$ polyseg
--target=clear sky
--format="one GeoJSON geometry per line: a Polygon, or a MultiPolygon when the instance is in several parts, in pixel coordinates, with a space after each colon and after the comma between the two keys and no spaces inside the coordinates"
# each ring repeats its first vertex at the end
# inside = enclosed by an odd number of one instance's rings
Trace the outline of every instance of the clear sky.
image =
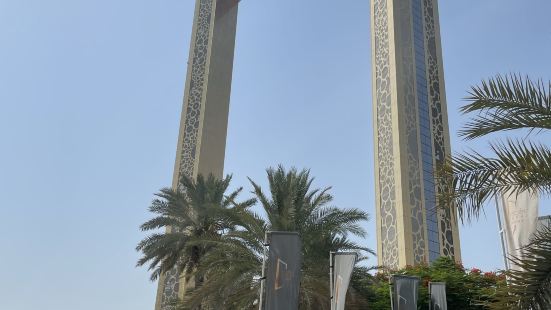
{"type": "MultiPolygon", "coordinates": [[[[133,248],[143,235],[137,227],[151,216],[146,212],[154,191],[171,184],[194,5],[193,0],[0,0],[0,310],[93,310],[104,309],[153,310],[156,284],[149,282],[146,269],[133,267],[139,255],[133,248]]],[[[330,1],[326,0],[243,0],[240,9],[225,171],[234,174],[234,185],[249,188],[246,176],[264,183],[266,167],[280,164],[310,168],[318,186],[332,185],[336,206],[361,208],[374,215],[374,191],[369,0],[330,1]]],[[[458,152],[470,146],[485,151],[485,142],[465,144],[455,133],[465,119],[457,111],[469,86],[496,73],[516,72],[551,80],[551,2],[547,0],[465,0],[461,1],[440,1],[440,10],[447,94],[453,149],[458,152]]],[[[502,267],[493,208],[488,208],[486,218],[460,229],[464,264],[490,270],[502,267]]],[[[370,235],[365,244],[376,249],[374,219],[366,225],[370,235]]],[[[546,199],[541,214],[551,213],[546,199]]]]}

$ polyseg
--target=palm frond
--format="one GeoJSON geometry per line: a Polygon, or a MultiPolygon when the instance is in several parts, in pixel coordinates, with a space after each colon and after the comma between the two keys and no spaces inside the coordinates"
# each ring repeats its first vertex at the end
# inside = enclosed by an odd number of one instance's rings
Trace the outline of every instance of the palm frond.
{"type": "Polygon", "coordinates": [[[516,75],[504,76],[499,75],[486,81],[482,81],[482,85],[471,87],[470,96],[466,99],[471,102],[460,109],[464,113],[478,112],[478,114],[469,121],[459,133],[467,139],[474,139],[494,132],[526,128],[532,130],[551,130],[551,81],[547,86],[541,81],[534,82],[527,78],[522,78],[516,75]]]}
{"type": "Polygon", "coordinates": [[[536,233],[530,244],[523,248],[523,258],[518,258],[512,257],[511,261],[521,269],[517,270],[512,270],[507,273],[508,285],[503,292],[498,292],[502,295],[491,307],[497,309],[530,310],[542,310],[551,308],[551,229],[546,227],[536,233]]]}
{"type": "Polygon", "coordinates": [[[485,202],[497,195],[504,192],[510,192],[514,194],[525,191],[547,195],[551,194],[551,150],[543,145],[510,140],[505,143],[491,145],[495,155],[492,159],[475,152],[457,155],[443,168],[448,172],[444,175],[452,175],[453,181],[453,188],[451,192],[443,193],[443,204],[455,204],[462,219],[470,220],[479,216],[485,202]]]}
{"type": "Polygon", "coordinates": [[[361,222],[368,220],[368,214],[358,209],[341,209],[327,205],[334,199],[329,193],[330,188],[318,189],[312,187],[313,181],[308,170],[286,169],[280,166],[267,170],[269,187],[266,195],[258,184],[250,180],[256,198],[240,202],[235,201],[241,189],[225,195],[229,184],[229,177],[223,180],[199,176],[195,182],[187,177],[182,178],[179,190],[162,189],[150,209],[156,216],[142,225],[142,230],[149,231],[165,227],[176,227],[163,233],[154,233],[138,244],[137,249],[143,253],[137,265],[148,264],[153,279],[175,266],[186,275],[195,286],[187,288],[184,300],[176,301],[174,305],[182,309],[192,309],[197,306],[208,308],[239,309],[251,309],[257,306],[264,246],[264,234],[270,230],[296,231],[301,235],[303,260],[300,299],[300,309],[325,309],[329,304],[327,293],[329,266],[327,260],[329,251],[356,251],[363,260],[368,255],[374,254],[372,250],[347,238],[349,234],[364,237],[366,233],[361,222]],[[267,219],[249,209],[256,201],[260,202],[267,219]]]}
{"type": "Polygon", "coordinates": [[[195,181],[187,176],[181,178],[178,189],[163,188],[156,194],[157,198],[152,201],[149,211],[157,215],[140,226],[142,231],[154,231],[160,229],[165,229],[164,233],[154,233],[146,237],[137,245],[136,250],[142,252],[142,257],[137,261],[137,266],[148,265],[148,269],[152,272],[151,279],[155,280],[161,274],[175,267],[181,272],[191,273],[199,265],[201,256],[211,247],[216,246],[205,242],[201,243],[194,242],[198,237],[210,238],[226,231],[231,231],[240,223],[240,219],[235,217],[231,211],[242,212],[255,203],[254,198],[243,202],[236,202],[237,197],[241,190],[239,189],[226,195],[232,176],[227,176],[223,179],[218,179],[212,175],[206,177],[199,175],[195,181]]]}

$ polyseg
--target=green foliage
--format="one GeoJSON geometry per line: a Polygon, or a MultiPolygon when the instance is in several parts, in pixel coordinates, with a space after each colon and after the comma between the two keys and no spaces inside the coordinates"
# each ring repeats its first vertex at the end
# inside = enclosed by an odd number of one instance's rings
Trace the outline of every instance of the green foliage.
{"type": "Polygon", "coordinates": [[[452,176],[453,191],[444,194],[442,200],[447,206],[450,202],[456,205],[462,219],[470,220],[479,216],[485,202],[503,192],[517,193],[527,191],[548,195],[551,194],[551,149],[546,145],[530,141],[526,139],[534,134],[551,129],[551,82],[546,87],[542,81],[537,82],[515,76],[498,77],[483,81],[481,86],[473,86],[468,99],[469,103],[462,108],[462,112],[473,116],[459,133],[467,139],[473,139],[497,132],[525,129],[529,130],[524,141],[510,140],[503,142],[498,141],[489,145],[496,156],[484,156],[475,151],[456,155],[444,169],[444,177],[452,176]]]}
{"type": "Polygon", "coordinates": [[[196,238],[216,235],[225,230],[232,229],[235,225],[230,217],[231,211],[243,210],[255,203],[254,199],[239,203],[234,202],[242,189],[237,190],[226,196],[226,192],[231,180],[230,175],[220,181],[211,175],[206,178],[198,176],[196,182],[185,176],[180,181],[181,190],[165,188],[155,195],[159,198],[154,199],[149,209],[156,216],[139,227],[144,231],[153,231],[153,233],[144,239],[137,245],[136,250],[144,253],[137,263],[138,267],[149,263],[149,270],[152,271],[151,280],[156,280],[163,273],[173,268],[178,268],[180,272],[190,273],[198,265],[200,257],[209,248],[190,242],[196,238]],[[159,229],[165,229],[163,233],[156,232],[159,229]]]}
{"type": "Polygon", "coordinates": [[[521,268],[521,270],[512,270],[508,272],[508,287],[500,290],[498,299],[492,306],[493,309],[544,310],[550,308],[551,300],[551,229],[545,228],[536,233],[530,244],[523,248],[525,259],[511,258],[512,262],[521,268]]]}
{"type": "Polygon", "coordinates": [[[493,300],[496,290],[505,286],[505,278],[502,274],[498,274],[491,272],[483,273],[477,269],[467,270],[449,258],[442,257],[429,266],[427,265],[421,265],[410,267],[395,271],[389,271],[381,272],[373,276],[368,274],[361,277],[353,277],[352,284],[354,288],[359,289],[360,293],[364,295],[368,301],[369,309],[376,310],[386,310],[390,309],[390,291],[389,276],[392,274],[400,274],[419,277],[420,281],[418,305],[418,309],[428,309],[429,305],[428,282],[445,282],[448,305],[448,309],[477,310],[489,309],[487,304],[493,300]]]}
{"type": "MultiPolygon", "coordinates": [[[[475,113],[460,133],[468,140],[494,133],[515,130],[526,130],[526,135],[522,141],[515,140],[499,141],[492,143],[493,156],[485,156],[473,151],[468,153],[456,155],[443,168],[444,174],[439,174],[446,180],[450,179],[454,186],[440,197],[444,206],[456,205],[462,220],[470,220],[479,216],[484,205],[489,199],[506,192],[513,195],[526,191],[541,195],[551,195],[551,150],[548,145],[530,141],[534,135],[551,129],[551,83],[534,82],[529,79],[516,76],[498,76],[473,87],[468,98],[469,103],[462,108],[463,113],[475,113]]],[[[523,271],[511,271],[508,276],[510,280],[509,285],[501,288],[488,303],[495,309],[551,309],[551,232],[545,231],[538,234],[530,245],[525,248],[526,255],[524,259],[511,258],[513,262],[524,269],[523,271]]]]}
{"type": "Polygon", "coordinates": [[[472,139],[496,132],[518,129],[528,129],[532,130],[551,129],[551,82],[546,86],[542,81],[534,82],[528,78],[522,78],[516,75],[503,77],[499,75],[482,82],[480,86],[473,86],[467,99],[470,103],[461,108],[462,113],[477,113],[464,127],[459,133],[467,139],[472,139]]]}
{"type": "Polygon", "coordinates": [[[267,173],[269,185],[270,198],[268,198],[261,188],[255,183],[251,181],[256,196],[268,218],[268,226],[270,230],[297,231],[301,236],[303,248],[303,264],[300,297],[300,309],[325,309],[329,304],[328,293],[329,289],[328,278],[329,271],[328,260],[328,252],[333,251],[356,251],[373,252],[353,242],[346,237],[350,234],[365,238],[366,232],[360,224],[368,219],[368,215],[363,211],[356,209],[340,209],[329,205],[333,199],[329,192],[330,188],[318,189],[311,189],[313,180],[310,176],[308,170],[298,171],[294,169],[287,171],[281,166],[276,169],[268,169],[267,173]]]}
{"type": "MultiPolygon", "coordinates": [[[[240,190],[227,196],[223,195],[229,184],[229,178],[219,181],[210,176],[206,183],[203,177],[199,176],[196,183],[186,178],[182,180],[183,192],[165,189],[158,195],[160,199],[154,201],[150,210],[160,215],[142,225],[143,230],[167,228],[165,233],[154,233],[139,244],[137,249],[144,254],[137,265],[148,263],[154,280],[162,272],[177,267],[197,280],[194,288],[188,287],[183,301],[175,303],[176,309],[253,309],[258,307],[258,302],[264,239],[266,231],[295,231],[300,234],[302,242],[302,276],[300,290],[300,309],[329,309],[329,269],[328,256],[330,251],[357,251],[364,260],[364,255],[372,251],[350,240],[349,235],[365,237],[366,233],[361,224],[369,219],[367,213],[357,209],[340,209],[330,205],[333,199],[329,192],[330,188],[320,189],[311,188],[313,180],[307,170],[298,171],[294,168],[287,171],[281,166],[276,169],[267,169],[269,195],[257,183],[250,181],[256,198],[240,203],[234,202],[240,190]],[[262,215],[255,214],[250,208],[257,200],[260,204],[262,215]]],[[[365,307],[365,299],[351,290],[350,303],[359,309],[365,307]]]]}
{"type": "MultiPolygon", "coordinates": [[[[360,296],[367,301],[368,309],[379,310],[386,310],[390,309],[390,294],[388,282],[388,276],[384,273],[378,273],[375,275],[371,275],[369,268],[361,267],[356,266],[354,269],[349,290],[351,296],[360,296]]],[[[351,309],[362,309],[359,307],[351,307],[351,309]]],[[[347,305],[349,301],[349,296],[347,296],[347,305]]]]}
{"type": "Polygon", "coordinates": [[[495,152],[495,157],[488,157],[475,152],[456,155],[453,162],[453,183],[455,190],[453,194],[454,203],[458,206],[459,216],[465,219],[477,218],[484,204],[489,200],[502,193],[507,192],[514,194],[525,191],[538,192],[545,194],[551,194],[551,149],[541,145],[519,141],[509,141],[505,143],[491,144],[491,149],[495,152]]]}

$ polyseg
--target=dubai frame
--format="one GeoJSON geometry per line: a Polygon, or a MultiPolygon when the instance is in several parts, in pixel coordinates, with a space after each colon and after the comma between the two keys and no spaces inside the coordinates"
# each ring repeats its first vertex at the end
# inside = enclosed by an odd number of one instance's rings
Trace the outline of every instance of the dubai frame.
{"type": "MultiPolygon", "coordinates": [[[[450,256],[460,261],[460,252],[456,213],[448,209],[436,209],[435,197],[441,186],[435,181],[434,167],[443,161],[450,151],[438,17],[437,0],[371,0],[373,79],[373,116],[375,139],[376,200],[378,252],[379,263],[392,268],[430,262],[440,256],[450,256]]],[[[194,20],[172,187],[177,188],[182,174],[194,178],[199,174],[212,174],[222,178],[223,171],[238,9],[239,0],[196,0],[194,20]]],[[[167,301],[184,295],[184,281],[175,269],[160,276],[155,310],[171,309],[167,301]]]]}

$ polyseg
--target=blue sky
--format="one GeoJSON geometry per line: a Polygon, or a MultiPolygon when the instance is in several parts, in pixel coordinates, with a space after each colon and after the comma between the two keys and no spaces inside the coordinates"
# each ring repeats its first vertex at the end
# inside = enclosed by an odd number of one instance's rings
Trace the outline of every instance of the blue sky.
{"type": "MultiPolygon", "coordinates": [[[[146,210],[154,192],[171,183],[194,3],[190,0],[93,0],[0,0],[0,245],[0,310],[26,310],[153,309],[156,284],[149,282],[147,270],[134,267],[138,256],[133,247],[144,236],[137,227],[150,216],[146,210]]],[[[362,208],[374,215],[373,135],[371,117],[371,74],[369,1],[289,0],[265,1],[246,0],[241,2],[226,156],[226,172],[234,174],[234,186],[247,186],[247,176],[264,183],[266,167],[280,164],[310,168],[318,186],[332,186],[337,206],[362,208]]],[[[551,25],[548,16],[551,6],[548,0],[466,0],[462,1],[440,1],[440,9],[446,82],[453,150],[460,151],[470,147],[486,151],[485,141],[464,143],[455,134],[465,118],[457,113],[469,86],[496,73],[518,72],[551,81],[551,25]]],[[[488,270],[501,267],[494,211],[489,207],[486,217],[461,229],[464,264],[488,270]]],[[[365,226],[371,233],[365,244],[376,249],[374,219],[365,226]]],[[[541,214],[549,214],[549,200],[542,201],[541,214]]]]}

